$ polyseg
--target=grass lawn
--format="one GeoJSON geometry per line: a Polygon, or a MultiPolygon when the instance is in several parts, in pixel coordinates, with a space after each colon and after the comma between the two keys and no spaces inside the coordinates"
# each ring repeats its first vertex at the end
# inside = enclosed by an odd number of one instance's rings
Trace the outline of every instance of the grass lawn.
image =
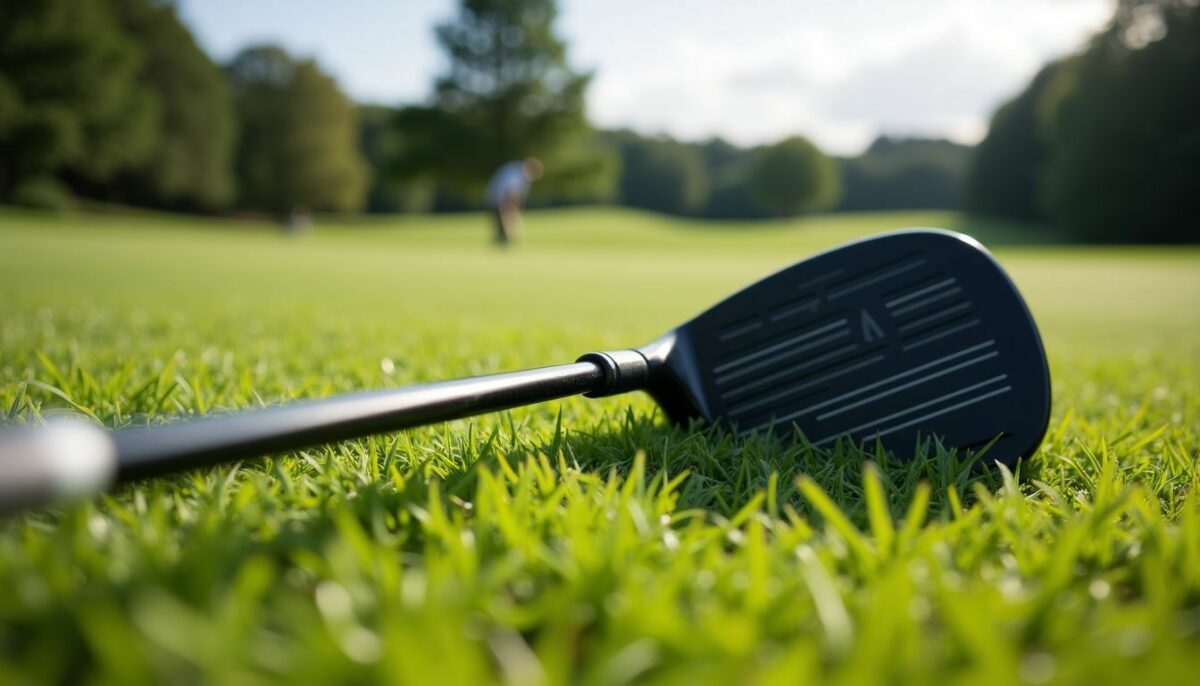
{"type": "Polygon", "coordinates": [[[1054,415],[1046,443],[1016,474],[972,471],[946,455],[925,455],[906,463],[884,454],[826,453],[766,439],[737,440],[710,430],[668,427],[645,397],[573,399],[150,482],[81,504],[0,522],[0,683],[582,683],[1025,682],[1151,683],[1182,679],[1200,665],[1200,250],[1047,246],[1036,231],[942,213],[843,215],[767,224],[702,224],[614,210],[544,211],[530,217],[525,245],[507,255],[490,248],[483,217],[461,216],[322,222],[312,234],[293,240],[260,225],[144,215],[50,217],[3,209],[0,213],[0,411],[18,423],[61,412],[85,413],[112,427],[342,392],[571,361],[582,352],[644,343],[738,287],[819,249],[875,231],[928,224],[968,231],[993,247],[1028,299],[1044,335],[1054,377],[1054,415]]]}

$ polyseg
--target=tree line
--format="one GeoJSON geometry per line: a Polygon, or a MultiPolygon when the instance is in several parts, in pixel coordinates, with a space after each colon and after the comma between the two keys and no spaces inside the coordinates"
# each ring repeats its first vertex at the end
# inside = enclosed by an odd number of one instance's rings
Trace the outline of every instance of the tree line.
{"type": "Polygon", "coordinates": [[[360,209],[369,171],[358,149],[357,108],[313,61],[294,58],[275,46],[248,47],[226,65],[217,65],[201,50],[171,4],[147,0],[0,0],[0,199],[19,204],[48,207],[70,206],[76,196],[112,202],[189,211],[244,209],[281,213],[299,206],[335,211],[360,209]]]}
{"type": "Polygon", "coordinates": [[[685,216],[735,219],[794,215],[817,210],[960,209],[1058,226],[1085,240],[1200,240],[1200,10],[1192,0],[1121,0],[1110,23],[1081,52],[1045,67],[1019,95],[996,111],[985,140],[975,149],[943,140],[879,138],[859,156],[830,157],[801,135],[762,146],[740,147],[718,138],[695,143],[621,130],[594,130],[585,117],[584,98],[592,74],[572,69],[555,29],[555,0],[460,0],[456,14],[434,29],[449,66],[436,80],[429,102],[402,107],[354,104],[319,65],[274,46],[251,46],[225,64],[217,64],[199,47],[171,4],[153,0],[0,0],[0,201],[37,206],[68,206],[76,197],[185,211],[286,213],[300,207],[317,211],[446,211],[478,207],[488,174],[505,161],[533,154],[544,159],[548,173],[536,187],[535,204],[608,202],[685,216]]]}
{"type": "Polygon", "coordinates": [[[994,114],[987,137],[979,145],[968,177],[968,208],[981,213],[1051,223],[1079,240],[1122,242],[1200,242],[1200,5],[1193,0],[1121,0],[1109,24],[1079,53],[1045,66],[1020,93],[994,114]]]}
{"type": "Polygon", "coordinates": [[[74,197],[187,211],[251,210],[283,214],[298,206],[315,210],[388,212],[468,209],[479,205],[479,191],[491,170],[508,160],[532,154],[543,158],[551,172],[537,188],[537,203],[610,202],[681,215],[723,218],[767,217],[823,209],[875,209],[891,207],[957,207],[965,147],[946,142],[878,140],[863,156],[833,160],[800,136],[765,146],[742,148],[717,138],[696,144],[622,131],[593,131],[584,116],[583,97],[592,75],[571,70],[553,26],[557,9],[554,0],[464,0],[457,15],[435,29],[452,66],[437,81],[429,104],[405,107],[355,106],[313,60],[299,59],[274,46],[252,46],[221,66],[201,50],[171,4],[145,0],[0,0],[0,199],[21,204],[56,207],[69,205],[74,197]]]}
{"type": "Polygon", "coordinates": [[[620,204],[680,215],[724,219],[757,218],[792,215],[814,210],[857,211],[889,209],[960,209],[971,147],[937,139],[879,137],[861,154],[854,157],[828,157],[803,137],[794,137],[771,145],[740,147],[718,138],[693,144],[664,137],[648,137],[629,131],[607,131],[599,135],[617,151],[620,160],[615,195],[620,204]]]}

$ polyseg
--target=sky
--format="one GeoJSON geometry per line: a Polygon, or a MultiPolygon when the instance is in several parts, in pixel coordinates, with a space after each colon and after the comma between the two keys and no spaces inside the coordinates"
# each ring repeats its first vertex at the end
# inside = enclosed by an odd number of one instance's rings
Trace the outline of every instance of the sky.
{"type": "MultiPolygon", "coordinates": [[[[592,123],[605,128],[628,127],[647,134],[663,133],[692,141],[718,135],[743,146],[768,142],[795,134],[806,135],[831,154],[857,154],[879,134],[947,137],[968,144],[983,137],[992,110],[1021,89],[1044,62],[1076,50],[1105,23],[1113,8],[1111,0],[562,0],[557,31],[568,42],[571,65],[596,73],[586,103],[592,123]]],[[[180,12],[203,46],[216,60],[227,60],[248,44],[274,41],[296,54],[315,58],[356,101],[395,104],[422,102],[429,96],[432,80],[446,65],[433,36],[433,26],[455,14],[455,0],[179,0],[180,12]]]]}

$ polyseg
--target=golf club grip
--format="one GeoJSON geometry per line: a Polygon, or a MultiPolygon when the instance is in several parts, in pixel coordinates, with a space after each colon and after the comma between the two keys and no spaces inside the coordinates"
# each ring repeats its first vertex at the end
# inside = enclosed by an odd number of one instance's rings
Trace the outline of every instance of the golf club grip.
{"type": "Polygon", "coordinates": [[[280,407],[150,427],[128,428],[113,433],[117,458],[116,481],[123,482],[378,433],[445,421],[594,391],[604,386],[605,370],[597,363],[586,361],[569,364],[313,400],[280,407]]]}

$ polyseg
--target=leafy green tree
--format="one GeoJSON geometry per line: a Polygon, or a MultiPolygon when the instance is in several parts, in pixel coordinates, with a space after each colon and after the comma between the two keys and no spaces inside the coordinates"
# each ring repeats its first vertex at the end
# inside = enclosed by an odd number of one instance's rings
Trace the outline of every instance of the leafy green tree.
{"type": "Polygon", "coordinates": [[[616,149],[620,160],[620,172],[617,185],[620,202],[625,205],[678,215],[692,214],[703,208],[706,201],[708,188],[704,158],[699,147],[660,137],[644,137],[629,131],[618,131],[605,134],[605,141],[616,149]]]}
{"type": "Polygon", "coordinates": [[[330,76],[325,75],[312,60],[295,60],[279,47],[259,46],[243,50],[227,68],[241,134],[235,162],[242,206],[280,213],[300,207],[316,210],[353,211],[363,207],[369,173],[359,151],[357,111],[330,76]]]}
{"type": "Polygon", "coordinates": [[[976,148],[968,173],[967,186],[967,208],[974,212],[1029,221],[1044,218],[1038,199],[1038,176],[1046,158],[1046,146],[1038,120],[1038,109],[1044,93],[1062,66],[1062,62],[1053,62],[1044,66],[1021,93],[998,109],[992,117],[987,135],[976,148]]]}
{"type": "Polygon", "coordinates": [[[426,212],[432,207],[435,189],[431,179],[401,177],[393,173],[390,167],[403,157],[407,147],[411,145],[401,128],[396,125],[397,110],[388,107],[372,105],[359,107],[359,143],[361,153],[369,166],[374,172],[367,194],[366,209],[370,212],[426,212]]]}
{"type": "Polygon", "coordinates": [[[145,53],[137,80],[153,97],[155,106],[153,127],[157,142],[148,158],[125,175],[121,184],[129,199],[148,204],[205,209],[217,209],[228,205],[233,199],[233,157],[235,138],[233,109],[225,77],[221,70],[198,46],[186,26],[180,21],[172,4],[149,0],[107,0],[123,30],[145,53]]]}
{"type": "Polygon", "coordinates": [[[694,145],[696,145],[702,154],[705,166],[710,174],[729,165],[734,164],[745,157],[746,149],[729,142],[719,137],[714,137],[694,145]]]}
{"type": "Polygon", "coordinates": [[[25,182],[48,188],[47,178],[70,172],[90,182],[102,182],[148,158],[156,143],[153,98],[138,80],[145,55],[112,17],[104,0],[0,0],[0,196],[11,196],[25,182]]]}
{"type": "Polygon", "coordinates": [[[714,170],[710,170],[711,186],[707,202],[702,214],[706,217],[728,219],[751,219],[768,217],[771,213],[762,206],[751,186],[750,174],[754,159],[754,151],[751,150],[738,159],[714,170]]]}
{"type": "Polygon", "coordinates": [[[449,70],[438,79],[431,106],[407,108],[400,117],[399,125],[424,145],[408,149],[401,169],[410,173],[431,172],[466,192],[477,192],[501,163],[533,155],[542,158],[548,173],[535,189],[545,195],[602,194],[613,177],[612,161],[595,146],[584,112],[584,95],[591,76],[569,68],[564,44],[553,32],[557,11],[555,0],[462,0],[456,17],[436,28],[437,40],[449,59],[449,70]]]}
{"type": "Polygon", "coordinates": [[[704,217],[728,219],[762,218],[770,215],[758,201],[750,186],[750,172],[760,148],[743,148],[719,138],[712,138],[697,145],[703,156],[709,187],[705,204],[700,213],[704,217]]]}
{"type": "Polygon", "coordinates": [[[757,156],[750,173],[749,181],[751,190],[762,205],[775,214],[789,216],[832,207],[841,193],[837,165],[813,144],[803,137],[795,136],[764,148],[757,156]]]}
{"type": "Polygon", "coordinates": [[[964,184],[971,151],[969,147],[941,139],[897,138],[881,136],[861,156],[840,160],[843,194],[837,209],[847,211],[894,209],[960,209],[963,202],[964,184]]]}
{"type": "Polygon", "coordinates": [[[1200,6],[1191,0],[1122,0],[1109,26],[1093,40],[1089,48],[1056,76],[1040,106],[1049,153],[1041,176],[1043,200],[1052,218],[1075,236],[1089,240],[1153,242],[1200,241],[1200,6]]]}

